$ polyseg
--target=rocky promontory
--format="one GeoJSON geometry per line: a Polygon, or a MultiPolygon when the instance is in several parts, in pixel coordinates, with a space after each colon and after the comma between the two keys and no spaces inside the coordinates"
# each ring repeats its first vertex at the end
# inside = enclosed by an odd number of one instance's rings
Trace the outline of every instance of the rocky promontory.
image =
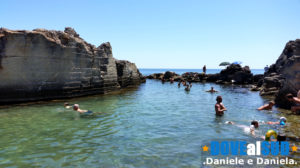
{"type": "Polygon", "coordinates": [[[209,74],[193,72],[187,72],[180,75],[173,72],[168,71],[164,73],[157,73],[147,76],[148,79],[157,79],[165,81],[171,81],[169,80],[179,81],[183,80],[191,82],[214,82],[220,84],[257,84],[259,81],[264,76],[260,75],[254,75],[252,74],[250,69],[248,66],[242,67],[241,65],[237,64],[231,64],[224,69],[219,73],[213,74],[209,74]]]}
{"type": "Polygon", "coordinates": [[[104,93],[124,87],[141,83],[144,79],[134,63],[126,61],[120,61],[113,58],[112,49],[109,42],[104,43],[97,47],[86,42],[76,33],[74,29],[68,27],[63,31],[57,31],[41,29],[35,29],[31,31],[21,30],[10,30],[2,28],[0,30],[0,103],[10,103],[50,99],[63,98],[88,95],[93,94],[104,93]]]}
{"type": "Polygon", "coordinates": [[[264,75],[261,85],[261,95],[270,95],[275,96],[275,103],[280,107],[289,109],[292,104],[285,98],[286,94],[291,93],[295,96],[297,96],[297,93],[300,88],[300,39],[293,41],[289,41],[286,45],[283,51],[277,60],[275,64],[271,65],[267,72],[264,75]]]}

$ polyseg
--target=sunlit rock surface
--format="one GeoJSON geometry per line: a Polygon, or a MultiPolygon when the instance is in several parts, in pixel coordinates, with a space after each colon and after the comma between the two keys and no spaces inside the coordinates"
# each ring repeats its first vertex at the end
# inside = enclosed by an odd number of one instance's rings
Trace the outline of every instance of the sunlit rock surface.
{"type": "Polygon", "coordinates": [[[137,84],[142,81],[142,76],[134,64],[127,61],[122,62],[123,66],[117,68],[118,62],[113,57],[111,46],[109,42],[104,43],[97,47],[86,42],[71,28],[66,28],[64,32],[60,31],[47,30],[43,29],[34,29],[33,31],[19,30],[11,30],[0,28],[0,35],[0,103],[8,103],[49,99],[81,96],[108,92],[128,85],[137,84]],[[130,81],[132,78],[132,82],[124,82],[125,78],[130,81]],[[119,72],[124,71],[121,77],[119,72]],[[126,75],[127,71],[130,75],[126,75]]]}

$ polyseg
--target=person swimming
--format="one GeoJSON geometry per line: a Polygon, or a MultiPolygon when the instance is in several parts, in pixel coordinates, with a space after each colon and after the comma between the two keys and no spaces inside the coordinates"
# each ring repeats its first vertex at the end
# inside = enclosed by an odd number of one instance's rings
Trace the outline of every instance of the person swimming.
{"type": "Polygon", "coordinates": [[[225,113],[223,112],[228,110],[226,108],[223,104],[222,101],[222,97],[221,96],[217,96],[216,100],[217,102],[215,105],[215,109],[216,115],[221,116],[225,113]]]}
{"type": "Polygon", "coordinates": [[[190,91],[190,85],[186,85],[185,91],[190,91]]]}
{"type": "Polygon", "coordinates": [[[215,90],[214,91],[214,87],[211,87],[211,89],[206,91],[207,92],[212,92],[210,93],[219,92],[215,90]]]}
{"type": "Polygon", "coordinates": [[[249,133],[254,136],[255,136],[255,129],[259,127],[259,125],[258,121],[255,120],[251,121],[250,126],[235,124],[235,123],[231,121],[227,121],[224,123],[234,125],[238,127],[243,129],[244,132],[248,134],[249,133]]]}
{"type": "Polygon", "coordinates": [[[269,103],[262,106],[257,109],[258,110],[272,110],[272,108],[275,104],[275,102],[274,101],[270,101],[269,103]]]}
{"type": "Polygon", "coordinates": [[[265,124],[274,125],[284,125],[282,126],[286,125],[286,120],[288,120],[284,117],[280,117],[279,121],[277,122],[268,122],[265,124]]]}
{"type": "Polygon", "coordinates": [[[69,109],[73,107],[71,106],[70,106],[68,102],[65,102],[64,104],[64,108],[69,109]]]}
{"type": "Polygon", "coordinates": [[[83,116],[91,115],[94,113],[92,111],[88,110],[83,110],[79,108],[79,104],[74,104],[73,106],[73,110],[79,112],[80,115],[83,116]]]}

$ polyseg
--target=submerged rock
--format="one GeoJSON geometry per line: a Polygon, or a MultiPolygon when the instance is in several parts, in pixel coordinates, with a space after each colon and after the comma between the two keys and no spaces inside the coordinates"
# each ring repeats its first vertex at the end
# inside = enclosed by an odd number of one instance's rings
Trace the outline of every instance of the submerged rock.
{"type": "Polygon", "coordinates": [[[87,95],[101,93],[103,93],[133,84],[137,84],[143,81],[142,77],[135,65],[127,61],[116,61],[113,57],[110,42],[104,43],[97,47],[86,42],[71,28],[66,28],[64,32],[60,31],[47,30],[43,29],[34,29],[33,31],[19,30],[11,30],[0,28],[0,35],[0,103],[7,103],[48,99],[62,98],[87,95]]]}
{"type": "Polygon", "coordinates": [[[296,39],[298,40],[288,42],[279,58],[277,60],[275,64],[271,65],[267,72],[264,74],[261,95],[268,93],[271,95],[275,95],[275,103],[280,107],[289,109],[292,104],[285,99],[286,94],[291,93],[295,96],[300,88],[300,39],[296,39]],[[272,88],[271,90],[270,92],[270,88],[272,88]]]}

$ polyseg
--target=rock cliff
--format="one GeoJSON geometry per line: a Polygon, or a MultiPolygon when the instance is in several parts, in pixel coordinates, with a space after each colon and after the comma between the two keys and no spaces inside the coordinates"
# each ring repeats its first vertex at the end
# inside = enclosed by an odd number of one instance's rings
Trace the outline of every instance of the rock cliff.
{"type": "Polygon", "coordinates": [[[10,103],[17,102],[70,97],[81,96],[93,94],[104,93],[130,85],[137,84],[143,81],[142,76],[134,64],[127,61],[116,61],[113,57],[111,46],[109,42],[104,43],[97,47],[86,42],[71,28],[66,28],[64,32],[41,29],[34,29],[33,31],[19,30],[16,31],[0,28],[0,35],[0,103],[10,103]]]}
{"type": "Polygon", "coordinates": [[[298,40],[288,42],[279,58],[277,60],[275,64],[271,65],[268,71],[264,74],[264,78],[262,84],[261,95],[276,95],[275,102],[279,107],[286,108],[290,108],[291,104],[286,100],[285,95],[288,93],[292,93],[295,97],[300,87],[300,39],[296,39],[298,40]]]}

